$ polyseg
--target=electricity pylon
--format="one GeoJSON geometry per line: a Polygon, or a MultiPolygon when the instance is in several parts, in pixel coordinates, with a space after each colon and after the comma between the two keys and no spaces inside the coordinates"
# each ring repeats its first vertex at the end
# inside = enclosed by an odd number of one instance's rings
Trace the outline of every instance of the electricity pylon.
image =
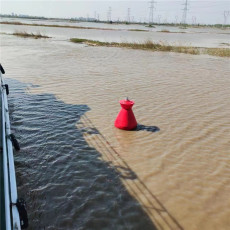
{"type": "Polygon", "coordinates": [[[130,8],[128,8],[127,11],[127,22],[130,23],[130,8]]]}
{"type": "Polygon", "coordinates": [[[150,7],[148,8],[150,8],[149,17],[149,25],[153,24],[153,13],[155,6],[154,8],[154,4],[157,3],[153,0],[152,0],[148,3],[150,3],[150,7]]]}
{"type": "Polygon", "coordinates": [[[230,15],[230,11],[224,11],[224,25],[228,24],[227,23],[227,20],[230,15]]]}
{"type": "Polygon", "coordinates": [[[188,4],[188,0],[185,0],[185,3],[183,4],[184,6],[182,20],[182,24],[184,24],[185,26],[187,18],[188,4]]]}

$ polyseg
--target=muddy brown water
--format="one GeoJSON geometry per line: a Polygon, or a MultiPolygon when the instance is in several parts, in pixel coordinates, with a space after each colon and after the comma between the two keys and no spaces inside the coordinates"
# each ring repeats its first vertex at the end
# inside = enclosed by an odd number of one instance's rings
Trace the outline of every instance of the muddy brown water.
{"type": "Polygon", "coordinates": [[[64,41],[25,39],[1,34],[1,61],[7,73],[7,81],[10,86],[9,104],[11,112],[12,127],[21,144],[21,151],[15,155],[19,195],[27,199],[30,224],[30,229],[186,229],[190,230],[205,229],[229,229],[230,199],[230,144],[229,140],[230,126],[230,67],[229,58],[220,58],[204,55],[195,56],[184,54],[153,52],[115,48],[99,47],[89,47],[64,41]],[[137,131],[122,131],[113,127],[113,123],[120,109],[119,100],[127,96],[136,101],[133,109],[139,125],[137,131]]]}

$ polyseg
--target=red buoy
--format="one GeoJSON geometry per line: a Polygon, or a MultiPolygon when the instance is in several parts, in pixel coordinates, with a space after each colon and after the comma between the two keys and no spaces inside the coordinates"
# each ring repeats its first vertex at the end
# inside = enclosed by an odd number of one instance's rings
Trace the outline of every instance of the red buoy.
{"type": "Polygon", "coordinates": [[[137,126],[137,122],[134,115],[132,109],[133,104],[134,106],[134,101],[132,101],[127,98],[126,100],[122,100],[121,99],[120,104],[122,108],[119,113],[116,119],[114,124],[116,128],[127,130],[131,130],[136,128],[137,126]]]}

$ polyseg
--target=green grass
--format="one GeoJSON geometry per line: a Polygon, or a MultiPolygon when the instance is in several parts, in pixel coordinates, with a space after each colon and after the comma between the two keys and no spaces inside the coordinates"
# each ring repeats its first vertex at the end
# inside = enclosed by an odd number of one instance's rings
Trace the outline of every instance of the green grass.
{"type": "Polygon", "coordinates": [[[190,54],[195,55],[202,54],[206,54],[215,56],[226,57],[230,57],[230,49],[226,48],[202,48],[196,47],[176,46],[171,46],[171,45],[155,43],[151,41],[147,41],[143,43],[129,43],[121,42],[123,43],[111,42],[104,42],[92,40],[75,38],[71,38],[70,41],[74,43],[84,43],[88,45],[95,46],[117,47],[120,47],[133,49],[148,50],[153,51],[172,52],[190,54]]]}
{"type": "Polygon", "coordinates": [[[36,39],[43,38],[50,38],[50,37],[40,34],[42,33],[33,34],[35,33],[20,32],[15,32],[11,35],[13,35],[25,38],[32,38],[36,39]]]}

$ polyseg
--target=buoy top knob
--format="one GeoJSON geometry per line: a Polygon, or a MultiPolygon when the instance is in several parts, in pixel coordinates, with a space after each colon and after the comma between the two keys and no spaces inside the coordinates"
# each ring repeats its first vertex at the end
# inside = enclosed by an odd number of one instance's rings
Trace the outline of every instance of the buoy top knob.
{"type": "Polygon", "coordinates": [[[131,109],[135,102],[131,100],[121,100],[120,103],[121,107],[128,110],[129,109],[131,109]]]}

